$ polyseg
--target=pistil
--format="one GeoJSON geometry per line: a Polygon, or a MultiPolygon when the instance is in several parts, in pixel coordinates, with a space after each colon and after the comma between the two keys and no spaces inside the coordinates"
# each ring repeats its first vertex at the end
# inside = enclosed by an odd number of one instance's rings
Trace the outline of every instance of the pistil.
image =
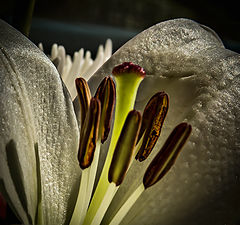
{"type": "Polygon", "coordinates": [[[133,63],[128,62],[120,65],[114,68],[112,72],[115,78],[116,84],[116,100],[115,117],[113,131],[110,145],[102,173],[96,189],[83,225],[91,224],[92,219],[94,218],[103,199],[107,191],[110,184],[108,180],[108,173],[110,165],[116,144],[123,126],[125,120],[129,111],[133,109],[135,101],[138,88],[141,82],[145,76],[145,71],[139,66],[133,64],[133,63]]]}

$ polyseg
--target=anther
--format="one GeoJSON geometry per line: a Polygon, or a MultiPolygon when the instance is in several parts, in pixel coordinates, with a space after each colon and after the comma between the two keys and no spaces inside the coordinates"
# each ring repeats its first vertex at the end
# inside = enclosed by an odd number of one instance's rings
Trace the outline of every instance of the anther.
{"type": "Polygon", "coordinates": [[[155,184],[156,183],[167,173],[174,163],[180,151],[188,138],[190,134],[192,129],[190,124],[185,123],[181,123],[174,129],[170,135],[162,148],[155,157],[150,164],[145,173],[143,180],[143,182],[145,189],[155,184]]]}
{"type": "Polygon", "coordinates": [[[141,116],[139,112],[135,110],[131,110],[133,111],[130,111],[127,117],[122,130],[115,149],[111,163],[108,175],[108,179],[110,183],[113,182],[118,186],[121,184],[127,171],[130,164],[133,153],[134,147],[136,143],[138,135],[140,128],[141,120],[141,116]]]}
{"type": "Polygon", "coordinates": [[[77,78],[75,81],[77,91],[79,99],[80,104],[81,118],[80,122],[81,126],[82,127],[83,127],[84,121],[86,117],[87,112],[90,104],[91,95],[89,87],[85,79],[81,78],[77,78]]]}
{"type": "Polygon", "coordinates": [[[101,136],[101,143],[104,143],[108,136],[110,129],[110,127],[112,116],[115,103],[115,85],[111,77],[107,76],[109,77],[105,77],[103,81],[100,84],[96,92],[95,97],[96,98],[101,102],[101,118],[100,122],[99,133],[101,136]]]}
{"type": "Polygon", "coordinates": [[[78,156],[79,162],[81,168],[84,169],[90,166],[93,160],[95,148],[96,148],[96,141],[97,143],[99,125],[101,109],[100,103],[98,99],[92,98],[90,102],[90,106],[87,112],[87,113],[82,129],[80,133],[80,141],[79,152],[78,156]]]}
{"type": "Polygon", "coordinates": [[[139,140],[144,133],[143,142],[136,156],[136,159],[140,161],[140,162],[144,160],[148,157],[155,145],[160,135],[162,126],[164,122],[164,120],[167,114],[169,102],[169,99],[167,94],[163,92],[158,92],[150,99],[145,108],[144,111],[142,118],[142,123],[140,131],[139,138],[139,140]]]}

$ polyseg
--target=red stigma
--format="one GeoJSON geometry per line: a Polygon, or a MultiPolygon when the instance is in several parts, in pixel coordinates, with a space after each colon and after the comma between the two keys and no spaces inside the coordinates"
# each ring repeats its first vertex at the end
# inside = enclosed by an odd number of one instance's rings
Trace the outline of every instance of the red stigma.
{"type": "Polygon", "coordinates": [[[134,73],[144,78],[146,74],[146,73],[143,68],[138,65],[134,64],[131,62],[125,62],[115,67],[114,68],[112,72],[113,75],[116,76],[117,76],[124,73],[134,73]]]}

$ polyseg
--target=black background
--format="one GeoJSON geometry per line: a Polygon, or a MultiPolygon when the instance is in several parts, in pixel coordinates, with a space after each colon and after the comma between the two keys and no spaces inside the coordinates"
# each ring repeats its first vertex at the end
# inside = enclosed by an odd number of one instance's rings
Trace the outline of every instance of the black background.
{"type": "MultiPolygon", "coordinates": [[[[30,39],[37,44],[39,41],[43,42],[46,51],[49,51],[51,45],[55,42],[64,45],[70,54],[82,47],[91,50],[94,54],[98,45],[104,42],[107,37],[112,38],[115,50],[137,33],[159,22],[175,18],[188,18],[208,26],[215,30],[223,41],[226,47],[238,52],[240,52],[240,23],[239,8],[236,1],[231,0],[225,1],[210,1],[205,0],[201,1],[183,0],[179,1],[175,0],[82,0],[36,0],[33,18],[32,27],[30,34],[30,39]]],[[[1,0],[0,17],[11,24],[13,16],[21,10],[20,5],[29,0],[1,0]]]]}

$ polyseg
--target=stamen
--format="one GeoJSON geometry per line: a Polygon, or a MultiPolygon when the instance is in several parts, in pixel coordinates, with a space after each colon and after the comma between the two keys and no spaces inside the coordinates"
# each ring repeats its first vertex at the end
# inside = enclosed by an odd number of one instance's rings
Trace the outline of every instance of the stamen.
{"type": "Polygon", "coordinates": [[[71,225],[82,225],[83,222],[86,215],[89,204],[92,194],[95,179],[97,168],[100,150],[100,139],[98,139],[96,146],[93,160],[91,164],[88,168],[82,170],[81,182],[80,184],[79,191],[76,204],[75,207],[70,224],[71,225]]]}
{"type": "Polygon", "coordinates": [[[131,160],[133,154],[133,150],[137,140],[138,135],[140,128],[141,120],[141,116],[139,112],[132,110],[128,115],[123,127],[122,131],[115,149],[114,153],[109,172],[108,178],[110,183],[105,194],[101,203],[91,223],[93,225],[100,224],[119,186],[122,182],[126,173],[131,160]]]}
{"type": "Polygon", "coordinates": [[[158,92],[150,99],[146,106],[144,110],[142,121],[142,124],[139,136],[139,141],[142,136],[144,132],[145,132],[142,145],[136,156],[136,160],[142,161],[146,159],[150,154],[156,143],[160,135],[162,126],[165,118],[167,114],[169,102],[169,99],[167,94],[163,92],[158,92]]]}
{"type": "Polygon", "coordinates": [[[99,99],[91,98],[90,105],[80,133],[80,140],[79,153],[78,157],[80,166],[82,169],[82,173],[79,191],[75,207],[70,223],[70,225],[81,225],[85,217],[91,196],[93,188],[97,167],[99,155],[100,147],[100,140],[98,137],[100,118],[101,108],[99,99]]]}
{"type": "Polygon", "coordinates": [[[138,135],[140,129],[141,119],[141,115],[138,111],[132,110],[128,115],[122,130],[116,146],[110,167],[108,177],[109,183],[113,182],[118,186],[121,184],[124,178],[130,164],[133,153],[134,147],[136,143],[138,135]]]}
{"type": "Polygon", "coordinates": [[[100,119],[100,103],[98,99],[92,98],[90,104],[89,110],[88,110],[81,132],[80,137],[79,156],[78,154],[79,163],[81,168],[84,169],[90,166],[92,162],[98,136],[99,123],[100,119]]]}
{"type": "Polygon", "coordinates": [[[104,143],[108,136],[110,129],[110,123],[112,118],[113,110],[115,102],[115,85],[111,77],[105,77],[103,81],[100,84],[96,92],[95,97],[96,98],[100,100],[101,104],[101,120],[100,124],[99,133],[101,137],[101,143],[104,143]]]}
{"type": "Polygon", "coordinates": [[[191,132],[191,125],[190,125],[186,123],[181,123],[174,129],[170,135],[162,148],[153,160],[149,166],[146,171],[143,179],[143,183],[145,188],[146,189],[153,185],[157,182],[167,173],[174,163],[178,155],[184,144],[188,138],[191,132]]]}
{"type": "Polygon", "coordinates": [[[167,140],[163,147],[153,160],[149,166],[145,174],[143,179],[143,183],[139,185],[137,189],[133,192],[127,200],[120,208],[112,219],[109,225],[116,225],[120,224],[123,219],[137,200],[141,195],[143,191],[151,186],[161,179],[171,167],[175,161],[178,154],[189,136],[191,132],[191,126],[186,123],[181,123],[175,128],[167,140]]]}
{"type": "Polygon", "coordinates": [[[89,108],[91,95],[89,87],[85,79],[81,78],[77,78],[75,81],[79,99],[81,111],[81,115],[80,122],[82,128],[88,109],[89,108]]]}

